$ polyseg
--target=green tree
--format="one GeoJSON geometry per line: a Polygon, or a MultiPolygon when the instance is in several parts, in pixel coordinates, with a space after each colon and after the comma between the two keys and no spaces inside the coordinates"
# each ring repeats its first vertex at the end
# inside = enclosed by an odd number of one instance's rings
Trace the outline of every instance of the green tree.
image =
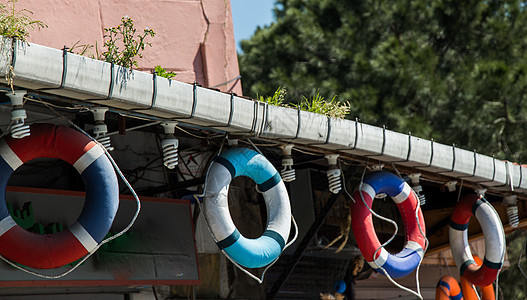
{"type": "Polygon", "coordinates": [[[522,1],[423,1],[393,1],[277,0],[275,4],[275,23],[258,29],[250,39],[241,42],[242,53],[239,60],[246,96],[271,95],[279,85],[288,91],[286,102],[297,102],[318,92],[326,99],[336,98],[350,103],[350,116],[371,124],[384,125],[393,130],[404,132],[410,131],[415,135],[445,143],[455,143],[462,147],[513,161],[525,161],[527,157],[527,123],[525,99],[527,84],[527,12],[522,1]]]}
{"type": "MultiPolygon", "coordinates": [[[[258,28],[250,39],[242,41],[239,61],[245,95],[253,97],[257,95],[272,95],[279,85],[288,91],[285,103],[298,101],[317,94],[329,100],[336,96],[341,101],[350,101],[350,118],[358,117],[364,122],[403,132],[411,131],[414,135],[444,143],[454,143],[463,148],[517,162],[527,162],[527,6],[524,1],[504,0],[450,0],[350,1],[328,0],[276,0],[275,5],[275,22],[263,28],[258,28]]],[[[512,265],[501,275],[500,284],[505,299],[520,299],[525,296],[525,280],[516,265],[525,237],[524,233],[510,236],[508,252],[512,265]]]]}

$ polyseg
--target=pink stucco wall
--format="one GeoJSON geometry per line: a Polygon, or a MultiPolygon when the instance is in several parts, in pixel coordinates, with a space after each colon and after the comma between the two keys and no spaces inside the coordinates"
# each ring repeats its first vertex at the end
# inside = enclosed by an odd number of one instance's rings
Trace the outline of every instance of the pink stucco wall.
{"type": "MultiPolygon", "coordinates": [[[[33,19],[42,21],[49,26],[39,31],[32,32],[29,41],[43,45],[61,49],[64,45],[71,46],[80,39],[80,44],[98,44],[100,49],[103,42],[103,28],[118,26],[123,16],[127,15],[132,18],[139,32],[148,27],[156,31],[156,36],[150,40],[152,47],[147,47],[139,61],[139,70],[151,71],[156,64],[179,74],[173,79],[191,83],[195,81],[204,86],[211,87],[225,82],[239,75],[230,4],[230,0],[45,0],[20,0],[17,4],[17,9],[26,8],[33,12],[33,19]]],[[[241,81],[237,80],[229,84],[217,87],[222,91],[235,93],[241,95],[241,81]]]]}

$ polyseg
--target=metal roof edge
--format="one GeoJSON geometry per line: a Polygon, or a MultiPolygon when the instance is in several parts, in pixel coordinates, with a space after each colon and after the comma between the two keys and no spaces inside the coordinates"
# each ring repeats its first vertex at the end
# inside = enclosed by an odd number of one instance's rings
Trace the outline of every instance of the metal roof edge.
{"type": "MultiPolygon", "coordinates": [[[[373,158],[379,161],[398,164],[472,182],[495,190],[527,193],[527,168],[523,166],[452,146],[442,144],[355,121],[334,118],[290,108],[273,106],[254,100],[153,75],[56,49],[3,37],[0,43],[0,72],[6,72],[11,66],[16,76],[14,84],[18,87],[71,98],[86,102],[144,114],[163,119],[175,120],[192,125],[209,127],[236,134],[243,134],[319,148],[325,151],[332,151],[373,158]]],[[[7,84],[6,78],[1,78],[0,82],[7,84]]]]}

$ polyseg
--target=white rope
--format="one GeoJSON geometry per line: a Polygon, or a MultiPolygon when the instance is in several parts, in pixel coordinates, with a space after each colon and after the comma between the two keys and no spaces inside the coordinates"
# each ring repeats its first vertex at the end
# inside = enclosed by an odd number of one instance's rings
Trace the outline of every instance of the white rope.
{"type": "Polygon", "coordinates": [[[352,196],[347,189],[347,184],[344,173],[342,170],[341,162],[340,159],[338,159],[339,167],[341,170],[341,174],[344,191],[354,204],[355,203],[356,203],[352,196]]]}
{"type": "Polygon", "coordinates": [[[472,284],[471,283],[471,287],[475,293],[476,297],[477,295],[478,300],[481,300],[481,298],[477,291],[476,286],[472,284]]]}
{"type": "MultiPolygon", "coordinates": [[[[39,273],[18,265],[4,257],[0,254],[0,259],[1,259],[10,265],[29,274],[46,279],[57,279],[67,275],[76,269],[103,245],[121,236],[128,231],[135,222],[139,214],[141,207],[140,199],[133,188],[127,180],[108,151],[100,145],[104,150],[106,156],[110,161],[115,170],[132,194],[136,201],[137,208],[135,213],[128,225],[118,233],[103,240],[92,250],[87,254],[70,269],[58,275],[50,275],[39,273]]],[[[99,142],[92,137],[81,128],[65,117],[43,102],[44,105],[53,112],[65,120],[75,128],[95,142],[99,144],[99,142]]]]}
{"type": "Polygon", "coordinates": [[[364,168],[359,187],[359,193],[361,197],[362,202],[368,209],[372,215],[380,219],[390,223],[395,226],[395,231],[388,241],[384,243],[374,252],[373,259],[373,263],[377,265],[389,280],[393,284],[400,289],[412,294],[422,300],[423,298],[420,289],[419,274],[419,270],[424,257],[424,253],[428,246],[428,241],[422,231],[420,225],[418,216],[419,202],[417,204],[415,212],[416,218],[421,235],[425,238],[425,249],[423,249],[423,257],[420,257],[420,260],[416,270],[416,283],[417,293],[409,288],[403,286],[395,281],[382,266],[378,266],[375,262],[375,258],[378,252],[395,238],[398,232],[398,227],[395,221],[385,217],[379,215],[375,212],[367,205],[362,193],[362,189],[363,181],[366,169],[364,168]]]}

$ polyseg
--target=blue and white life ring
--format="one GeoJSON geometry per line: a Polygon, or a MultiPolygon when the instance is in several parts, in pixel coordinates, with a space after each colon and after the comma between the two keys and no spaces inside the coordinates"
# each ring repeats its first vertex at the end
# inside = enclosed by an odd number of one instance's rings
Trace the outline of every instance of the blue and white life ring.
{"type": "Polygon", "coordinates": [[[252,150],[245,148],[232,148],[215,157],[207,175],[204,200],[204,212],[212,232],[219,248],[223,250],[233,261],[247,268],[256,268],[263,267],[271,263],[280,256],[289,237],[291,222],[291,209],[288,194],[284,184],[278,172],[264,156],[252,150]],[[227,196],[230,182],[236,176],[246,176],[255,181],[263,195],[267,209],[267,226],[263,235],[255,239],[249,239],[240,234],[230,216],[227,196]]]}
{"type": "Polygon", "coordinates": [[[57,126],[50,124],[36,124],[31,126],[31,135],[21,139],[14,139],[10,137],[0,140],[0,254],[10,260],[32,268],[47,269],[59,267],[74,262],[95,249],[109,231],[117,211],[119,199],[118,194],[118,184],[115,172],[101,145],[94,142],[88,137],[75,130],[62,126],[57,126]],[[5,190],[9,178],[14,171],[23,164],[33,159],[42,157],[61,159],[71,164],[81,174],[86,190],[86,195],[84,207],[76,223],[63,231],[53,234],[41,235],[27,231],[15,223],[8,211],[5,200],[5,190]]]}

